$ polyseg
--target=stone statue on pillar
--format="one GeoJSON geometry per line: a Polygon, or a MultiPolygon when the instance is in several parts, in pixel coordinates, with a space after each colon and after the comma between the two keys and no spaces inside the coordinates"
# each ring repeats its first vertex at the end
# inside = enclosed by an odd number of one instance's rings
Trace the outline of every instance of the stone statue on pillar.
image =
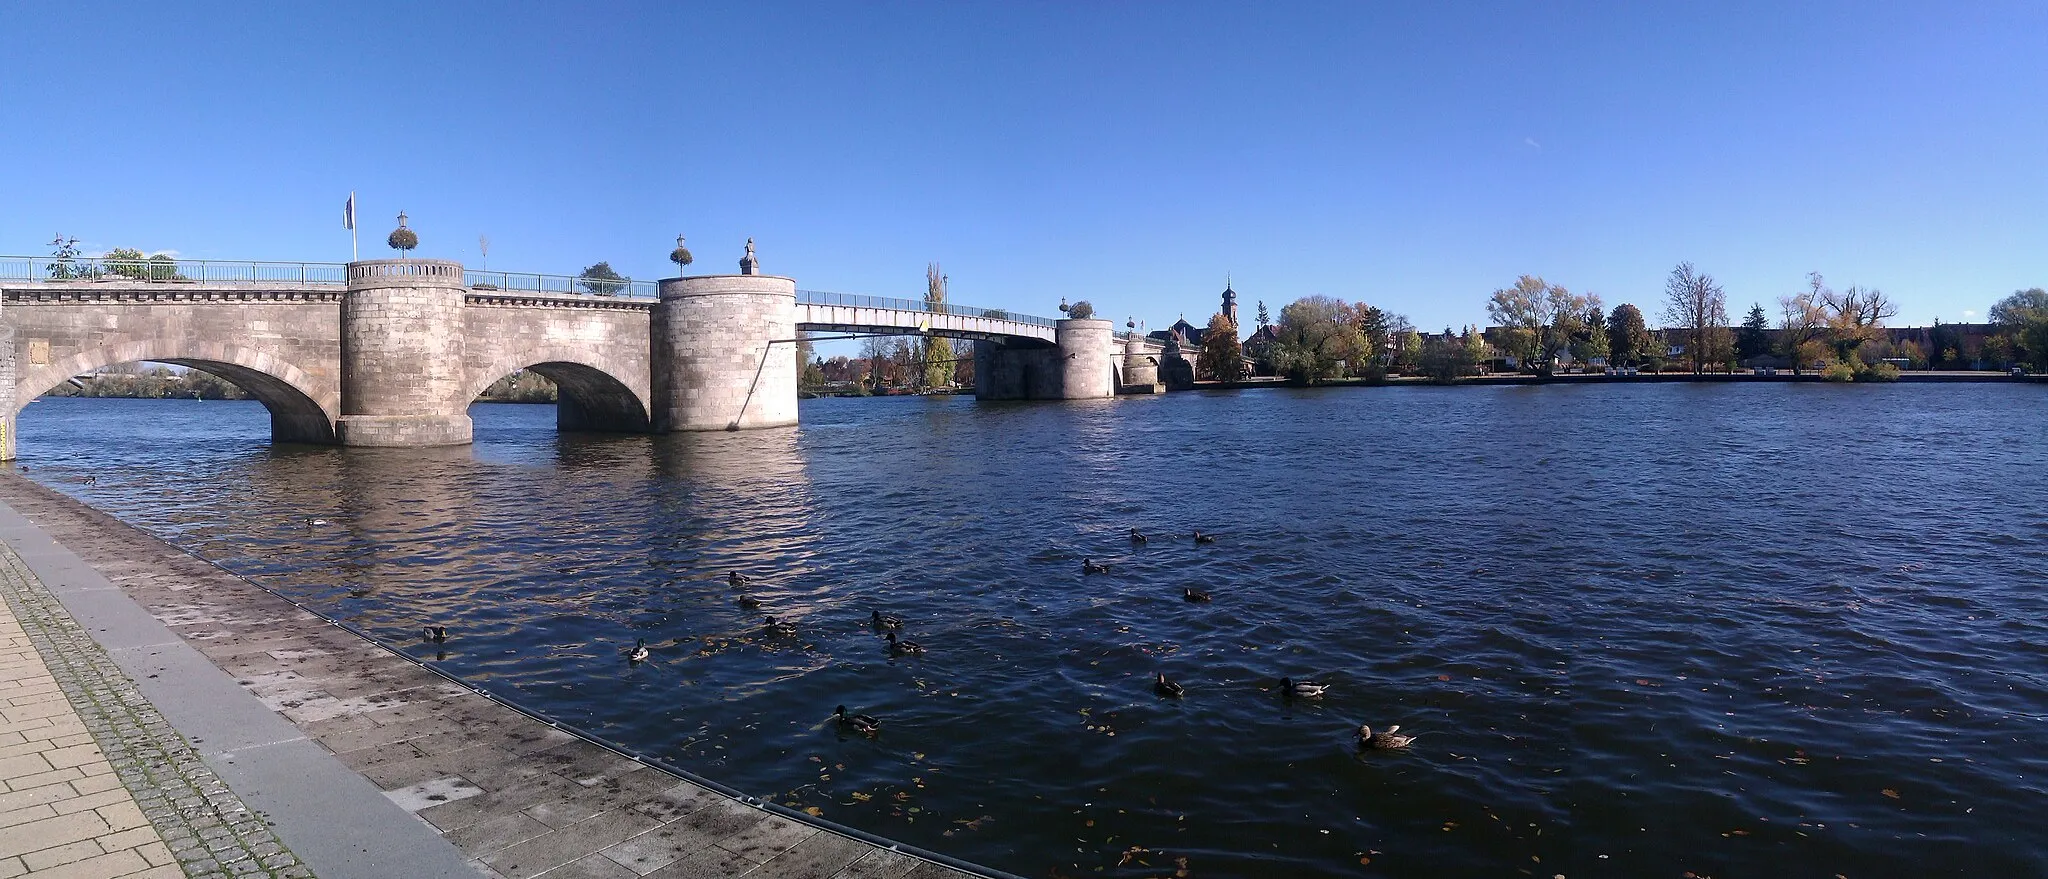
{"type": "Polygon", "coordinates": [[[740,262],[740,275],[758,275],[758,262],[756,257],[754,239],[749,236],[745,246],[745,254],[740,262]]]}

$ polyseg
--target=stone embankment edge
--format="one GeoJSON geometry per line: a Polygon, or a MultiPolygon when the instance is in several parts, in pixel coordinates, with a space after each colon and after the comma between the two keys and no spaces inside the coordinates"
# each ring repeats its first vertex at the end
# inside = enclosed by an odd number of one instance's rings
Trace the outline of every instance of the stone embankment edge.
{"type": "MultiPolygon", "coordinates": [[[[264,585],[226,569],[186,549],[135,529],[142,536],[256,589],[353,636],[386,655],[393,656],[480,697],[605,750],[698,785],[751,808],[893,852],[906,855],[986,879],[1020,879],[1024,877],[904,843],[756,797],[658,758],[640,754],[515,702],[501,698],[412,655],[393,649],[352,624],[338,620],[264,585]]],[[[0,473],[0,478],[13,478],[54,500],[112,517],[97,508],[15,473],[0,473]]],[[[0,499],[0,521],[9,516],[28,520],[0,499]]],[[[166,629],[164,634],[173,639],[179,637],[166,629]]],[[[91,571],[90,566],[79,560],[79,566],[91,571]]]]}
{"type": "MultiPolygon", "coordinates": [[[[229,815],[244,805],[243,815],[259,821],[311,874],[329,879],[376,879],[397,875],[469,879],[477,875],[456,848],[263,703],[91,566],[11,505],[0,500],[0,537],[52,596],[58,608],[135,687],[142,703],[168,725],[164,733],[197,754],[201,785],[204,796],[229,815]]],[[[158,825],[190,875],[215,875],[202,861],[196,868],[178,848],[175,825],[158,825]]],[[[254,840],[255,835],[237,827],[235,835],[254,840]]],[[[165,779],[136,778],[141,786],[165,779]]],[[[137,791],[138,802],[151,796],[137,791]]],[[[183,809],[195,805],[174,800],[183,809]]]]}
{"type": "Polygon", "coordinates": [[[314,875],[277,839],[261,815],[252,811],[218,778],[190,744],[142,694],[136,684],[65,608],[48,586],[10,546],[0,542],[0,601],[5,603],[132,801],[183,875],[203,879],[257,872],[274,879],[309,879],[314,875]]]}

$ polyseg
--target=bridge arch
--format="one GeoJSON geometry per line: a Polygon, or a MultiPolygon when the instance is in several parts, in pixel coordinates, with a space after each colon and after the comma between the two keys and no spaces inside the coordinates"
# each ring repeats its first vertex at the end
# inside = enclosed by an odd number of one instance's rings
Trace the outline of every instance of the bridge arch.
{"type": "Polygon", "coordinates": [[[628,432],[649,432],[650,422],[646,377],[632,375],[632,369],[616,369],[603,363],[584,348],[568,346],[541,346],[501,355],[471,369],[465,392],[458,404],[465,407],[497,380],[520,370],[529,370],[550,379],[558,388],[557,423],[559,429],[628,432]]]}
{"type": "Polygon", "coordinates": [[[331,376],[323,379],[276,355],[232,343],[196,343],[180,337],[122,342],[90,348],[27,369],[18,375],[10,416],[17,420],[22,410],[30,402],[73,377],[127,362],[157,362],[200,369],[214,374],[242,389],[265,406],[271,416],[273,441],[330,444],[335,443],[335,420],[340,411],[338,383],[331,376]]]}

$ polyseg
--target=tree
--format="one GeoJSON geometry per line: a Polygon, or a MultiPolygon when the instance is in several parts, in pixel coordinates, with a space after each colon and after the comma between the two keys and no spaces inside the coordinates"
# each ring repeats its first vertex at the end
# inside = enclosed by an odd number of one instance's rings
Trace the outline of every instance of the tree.
{"type": "Polygon", "coordinates": [[[2048,371],[2048,290],[2033,288],[2016,291],[1993,305],[1989,312],[1991,319],[1999,328],[1996,337],[2003,340],[2002,350],[2008,361],[2022,362],[2037,371],[2048,371]]]}
{"type": "Polygon", "coordinates": [[[1616,306],[1609,317],[1606,330],[1608,339],[1610,364],[1639,368],[1651,354],[1654,341],[1647,328],[1641,312],[1635,305],[1625,303],[1616,306]]]}
{"type": "Polygon", "coordinates": [[[1094,309],[1091,303],[1085,300],[1078,300],[1065,309],[1067,319],[1088,319],[1094,317],[1094,309]]]}
{"type": "MultiPolygon", "coordinates": [[[[951,339],[928,335],[919,343],[919,357],[923,387],[932,388],[950,384],[956,356],[951,339]]],[[[926,311],[934,313],[946,313],[947,277],[942,273],[939,263],[933,262],[927,265],[927,291],[924,299],[926,311]]]]}
{"type": "Polygon", "coordinates": [[[1725,360],[1724,352],[1728,344],[1725,292],[1710,275],[1698,271],[1691,262],[1681,262],[1671,272],[1667,280],[1664,318],[1667,328],[1678,331],[1684,342],[1685,352],[1695,374],[1705,373],[1708,365],[1725,360]]]}
{"type": "Polygon", "coordinates": [[[586,292],[602,296],[614,296],[625,289],[630,282],[630,278],[619,274],[604,260],[587,267],[578,275],[579,282],[586,292]]]}
{"type": "Polygon", "coordinates": [[[1266,304],[1261,299],[1257,303],[1257,313],[1256,318],[1258,327],[1263,328],[1271,326],[1271,322],[1266,304]]]}
{"type": "Polygon", "coordinates": [[[1569,350],[1575,361],[1590,365],[1594,360],[1610,357],[1610,349],[1604,314],[1596,297],[1588,296],[1592,301],[1586,312],[1573,324],[1570,333],[1569,350]]]}
{"type": "Polygon", "coordinates": [[[1410,328],[1399,332],[1394,362],[1397,367],[1410,368],[1420,368],[1425,352],[1425,343],[1420,333],[1410,328]]]}
{"type": "Polygon", "coordinates": [[[1386,353],[1388,344],[1392,341],[1393,323],[1390,315],[1379,308],[1359,303],[1354,307],[1354,322],[1364,342],[1369,358],[1377,358],[1386,353]]]}
{"type": "Polygon", "coordinates": [[[1765,311],[1761,303],[1753,303],[1752,309],[1748,312],[1738,335],[1737,344],[1738,356],[1744,361],[1770,353],[1770,342],[1768,336],[1769,322],[1765,311]]]}
{"type": "Polygon", "coordinates": [[[1897,305],[1878,289],[1853,286],[1842,291],[1824,290],[1821,303],[1828,314],[1828,339],[1838,363],[1855,364],[1860,347],[1883,336],[1882,329],[1886,320],[1896,315],[1897,305]]]}
{"type": "Polygon", "coordinates": [[[1513,286],[1495,290],[1488,304],[1489,317],[1502,327],[1499,344],[1506,354],[1515,358],[1523,369],[1544,373],[1551,371],[1558,353],[1567,349],[1581,319],[1600,304],[1597,296],[1575,296],[1563,287],[1547,283],[1540,277],[1522,275],[1513,286]]]}
{"type": "Polygon", "coordinates": [[[1356,327],[1349,319],[1349,309],[1341,300],[1322,295],[1310,295],[1283,307],[1277,327],[1276,366],[1291,378],[1309,383],[1340,376],[1346,364],[1363,364],[1364,342],[1356,327]]]}
{"type": "Polygon", "coordinates": [[[1820,341],[1827,336],[1829,323],[1825,310],[1820,303],[1825,287],[1821,274],[1809,273],[1809,289],[1796,295],[1781,298],[1780,352],[1792,361],[1795,375],[1803,374],[1804,367],[1820,359],[1822,350],[1820,341]]]}
{"type": "Polygon", "coordinates": [[[46,268],[51,280],[67,280],[79,277],[79,269],[74,264],[80,256],[78,241],[74,236],[68,240],[60,233],[51,243],[53,250],[53,258],[46,268]]]}
{"type": "Polygon", "coordinates": [[[1462,359],[1469,373],[1477,373],[1481,371],[1480,367],[1492,359],[1490,348],[1481,329],[1475,326],[1466,325],[1462,339],[1462,359]]]}
{"type": "MultiPolygon", "coordinates": [[[[676,246],[669,256],[669,260],[679,266],[679,275],[681,270],[694,262],[693,254],[685,245],[685,236],[678,234],[676,246]]],[[[483,244],[487,249],[487,241],[483,244]]]]}
{"type": "Polygon", "coordinates": [[[1200,369],[1219,381],[1234,382],[1243,378],[1243,355],[1236,326],[1223,313],[1217,312],[1209,321],[1203,336],[1198,362],[1200,369]]]}

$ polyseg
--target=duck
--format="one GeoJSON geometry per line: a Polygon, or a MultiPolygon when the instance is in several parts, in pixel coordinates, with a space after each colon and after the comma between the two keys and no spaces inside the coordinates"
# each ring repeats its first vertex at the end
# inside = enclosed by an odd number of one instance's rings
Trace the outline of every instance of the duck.
{"type": "Polygon", "coordinates": [[[86,485],[95,485],[97,481],[96,475],[88,475],[84,477],[83,482],[86,485]]]}
{"type": "Polygon", "coordinates": [[[1183,592],[1184,600],[1191,603],[1206,603],[1211,601],[1212,597],[1209,592],[1189,587],[1184,587],[1183,592]]]}
{"type": "Polygon", "coordinates": [[[1094,563],[1091,558],[1084,558],[1083,569],[1084,575],[1107,573],[1110,569],[1108,565],[1094,563]]]}
{"type": "Polygon", "coordinates": [[[1369,725],[1361,725],[1358,731],[1358,745],[1361,749],[1384,750],[1405,749],[1415,740],[1415,736],[1397,734],[1401,726],[1395,725],[1375,734],[1369,725]]]}
{"type": "Polygon", "coordinates": [[[1161,672],[1155,672],[1155,692],[1161,696],[1171,698],[1182,698],[1185,694],[1184,688],[1181,684],[1171,681],[1161,672]]]}
{"type": "Polygon", "coordinates": [[[630,663],[638,663],[649,658],[650,654],[650,650],[646,647],[644,637],[637,640],[636,646],[629,652],[628,657],[630,663]]]}
{"type": "Polygon", "coordinates": [[[796,623],[778,620],[775,616],[768,616],[764,624],[764,631],[771,636],[793,636],[797,634],[797,628],[796,623]]]}
{"type": "Polygon", "coordinates": [[[1210,544],[1215,542],[1215,537],[1196,530],[1192,534],[1193,542],[1197,544],[1210,544]]]}
{"type": "Polygon", "coordinates": [[[1329,689],[1329,685],[1315,683],[1307,681],[1296,681],[1284,676],[1280,681],[1280,689],[1285,697],[1320,698],[1329,689]]]}
{"type": "Polygon", "coordinates": [[[741,594],[734,600],[739,607],[746,609],[756,609],[762,606],[762,601],[757,597],[750,594],[741,594]]]}
{"type": "Polygon", "coordinates": [[[322,527],[330,524],[329,520],[322,518],[312,518],[307,520],[306,524],[310,527],[322,527]]]}
{"type": "Polygon", "coordinates": [[[425,638],[436,643],[445,643],[447,639],[447,631],[445,626],[429,626],[425,628],[425,638]]]}
{"type": "Polygon", "coordinates": [[[835,711],[835,715],[840,726],[870,737],[877,735],[880,728],[880,721],[871,715],[863,714],[848,715],[846,706],[840,704],[835,711]]]}
{"type": "Polygon", "coordinates": [[[731,588],[740,588],[751,583],[752,577],[737,571],[733,571],[728,574],[728,583],[731,588]]]}
{"type": "Polygon", "coordinates": [[[899,640],[894,632],[890,632],[887,636],[890,653],[898,655],[922,655],[927,652],[924,646],[914,641],[899,640]]]}
{"type": "Polygon", "coordinates": [[[1132,544],[1144,544],[1148,542],[1148,538],[1134,527],[1129,529],[1129,539],[1132,544]]]}
{"type": "Polygon", "coordinates": [[[872,626],[883,629],[894,630],[899,630],[903,628],[903,621],[899,618],[892,615],[886,615],[877,610],[872,612],[870,622],[872,626]]]}

